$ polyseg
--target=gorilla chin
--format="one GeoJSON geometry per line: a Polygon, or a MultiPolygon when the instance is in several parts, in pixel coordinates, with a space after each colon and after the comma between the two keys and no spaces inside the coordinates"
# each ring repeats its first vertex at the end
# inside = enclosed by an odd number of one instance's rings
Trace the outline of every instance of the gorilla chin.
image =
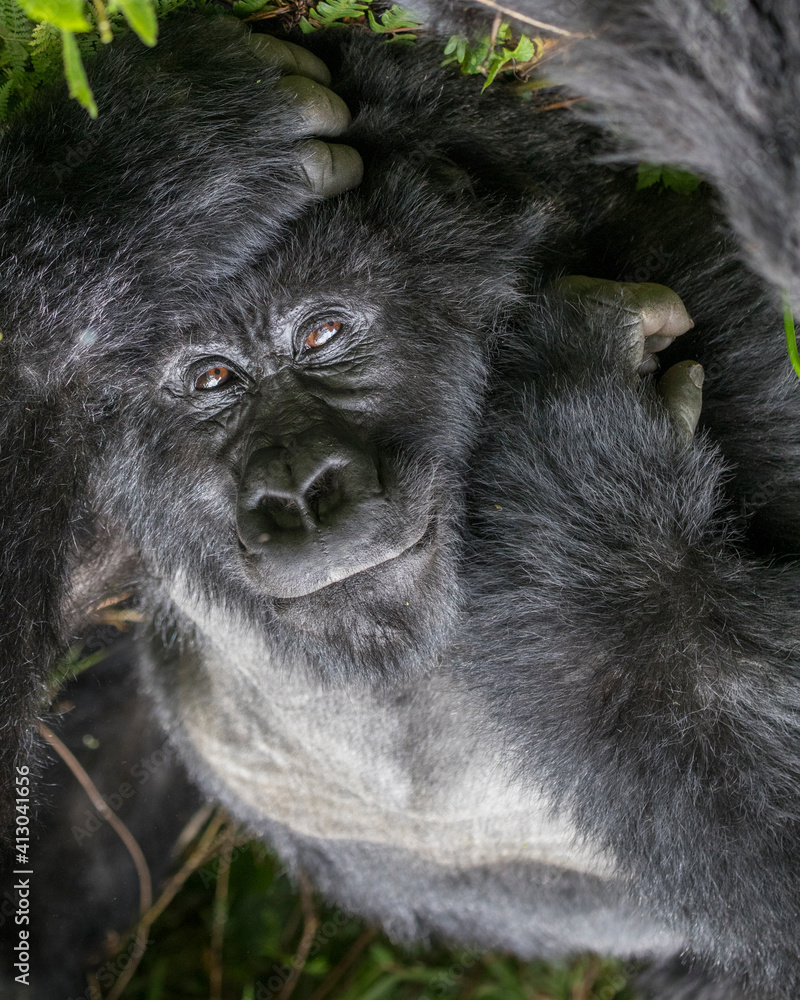
{"type": "Polygon", "coordinates": [[[461,602],[453,530],[433,516],[420,538],[396,555],[311,592],[293,597],[275,597],[270,603],[272,636],[300,656],[322,677],[331,680],[362,678],[371,685],[428,672],[451,641],[461,602]]]}

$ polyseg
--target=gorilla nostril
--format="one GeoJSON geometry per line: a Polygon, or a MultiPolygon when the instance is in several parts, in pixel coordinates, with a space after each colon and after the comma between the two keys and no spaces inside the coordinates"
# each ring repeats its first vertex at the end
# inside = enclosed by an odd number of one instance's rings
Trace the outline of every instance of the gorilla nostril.
{"type": "Polygon", "coordinates": [[[329,467],[311,483],[306,491],[305,500],[308,509],[317,524],[323,524],[326,518],[337,512],[344,502],[344,498],[340,470],[334,467],[329,467]]]}
{"type": "Polygon", "coordinates": [[[339,546],[344,554],[356,522],[384,491],[379,481],[376,462],[366,449],[353,442],[318,429],[297,438],[290,447],[276,446],[259,449],[249,457],[243,476],[237,507],[237,530],[245,549],[262,560],[277,565],[291,551],[293,560],[304,558],[311,564],[322,566],[330,559],[343,566],[350,558],[343,554],[333,557],[330,553],[339,546]]]}
{"type": "Polygon", "coordinates": [[[293,499],[282,497],[267,496],[258,503],[257,511],[264,530],[259,534],[258,541],[263,542],[269,541],[270,533],[299,531],[304,529],[304,522],[300,505],[293,499]]]}

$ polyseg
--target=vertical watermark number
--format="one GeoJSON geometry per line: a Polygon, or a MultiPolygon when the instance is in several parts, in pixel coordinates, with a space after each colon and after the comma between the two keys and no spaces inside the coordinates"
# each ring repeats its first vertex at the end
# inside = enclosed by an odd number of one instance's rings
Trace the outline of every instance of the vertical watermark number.
{"type": "Polygon", "coordinates": [[[32,875],[31,856],[30,815],[31,807],[30,800],[31,788],[28,766],[16,767],[15,786],[15,866],[13,872],[15,877],[13,887],[15,898],[15,924],[17,928],[17,939],[14,945],[14,958],[15,982],[30,986],[30,891],[32,875]]]}

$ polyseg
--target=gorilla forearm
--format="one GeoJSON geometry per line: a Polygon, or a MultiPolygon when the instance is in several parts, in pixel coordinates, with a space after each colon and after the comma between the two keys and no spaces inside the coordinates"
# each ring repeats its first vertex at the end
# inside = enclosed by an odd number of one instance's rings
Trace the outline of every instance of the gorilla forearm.
{"type": "Polygon", "coordinates": [[[728,217],[751,264],[768,282],[789,292],[792,301],[800,303],[800,185],[797,178],[797,151],[800,138],[796,96],[800,90],[800,63],[797,50],[798,6],[795,0],[732,0],[721,5],[669,0],[632,4],[624,0],[596,4],[590,1],[585,6],[596,25],[592,37],[583,42],[558,71],[559,78],[598,103],[602,120],[616,126],[634,141],[629,157],[660,163],[676,163],[712,182],[723,196],[728,217]]]}
{"type": "MultiPolygon", "coordinates": [[[[527,769],[532,788],[542,782],[589,836],[611,849],[632,881],[632,891],[685,929],[694,947],[731,968],[746,968],[755,955],[765,983],[791,997],[799,984],[792,957],[797,918],[800,817],[800,716],[794,574],[743,556],[731,531],[731,512],[723,493],[728,472],[716,449],[703,438],[687,447],[653,399],[605,371],[601,359],[579,384],[546,377],[529,389],[513,427],[489,425],[478,494],[482,530],[492,541],[475,590],[492,598],[470,608],[476,636],[504,634],[506,641],[490,661],[478,642],[478,669],[499,725],[519,752],[517,769],[527,769]]],[[[591,337],[580,341],[591,358],[591,337]]]]}

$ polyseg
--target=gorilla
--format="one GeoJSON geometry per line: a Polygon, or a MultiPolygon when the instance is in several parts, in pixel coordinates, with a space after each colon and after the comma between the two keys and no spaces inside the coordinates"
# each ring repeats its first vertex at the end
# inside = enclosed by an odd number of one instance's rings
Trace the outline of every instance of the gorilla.
{"type": "MultiPolygon", "coordinates": [[[[174,16],[153,52],[124,44],[92,66],[98,121],[52,91],[3,135],[2,280],[2,627],[5,806],[13,820],[15,777],[32,757],[32,723],[62,649],[106,597],[134,589],[143,621],[134,653],[141,687],[191,778],[341,907],[379,922],[396,938],[431,937],[545,957],[592,949],[651,961],[640,987],[656,997],[796,997],[798,988],[800,725],[797,638],[798,392],[781,337],[779,289],[797,303],[798,5],[731,0],[718,11],[695,0],[569,8],[578,41],[552,73],[593,97],[602,129],[539,94],[529,102],[441,70],[437,46],[396,47],[354,32],[319,33],[298,49],[256,38],[226,18],[174,16]],[[719,187],[691,196],[636,190],[635,173],[621,162],[641,153],[693,167],[719,187]]],[[[119,714],[124,740],[135,739],[133,711],[119,714]]],[[[439,9],[442,26],[473,15],[439,9]]],[[[530,1],[523,16],[549,12],[530,1]]]]}

